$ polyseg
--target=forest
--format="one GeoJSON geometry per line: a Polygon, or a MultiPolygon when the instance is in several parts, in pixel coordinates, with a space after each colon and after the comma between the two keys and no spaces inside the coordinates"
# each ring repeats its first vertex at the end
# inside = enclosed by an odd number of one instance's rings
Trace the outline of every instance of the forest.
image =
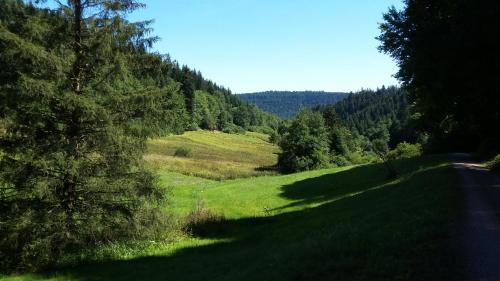
{"type": "Polygon", "coordinates": [[[267,92],[252,93],[238,94],[239,97],[248,102],[257,106],[263,110],[284,118],[289,118],[295,115],[301,107],[308,108],[312,108],[319,105],[329,104],[333,104],[348,96],[348,93],[336,92],[312,91],[265,91],[267,92]]]}
{"type": "Polygon", "coordinates": [[[218,130],[235,133],[249,130],[269,132],[278,126],[279,119],[241,100],[225,88],[203,78],[201,73],[179,64],[166,56],[148,51],[157,38],[150,35],[149,22],[128,22],[122,14],[142,6],[134,1],[72,1],[53,10],[19,0],[9,0],[0,2],[0,119],[0,175],[1,179],[0,200],[0,231],[3,235],[0,241],[2,267],[39,267],[63,252],[89,245],[94,245],[127,237],[157,237],[162,215],[155,206],[163,197],[152,173],[144,167],[141,157],[144,152],[147,138],[163,136],[199,129],[218,130]]]}
{"type": "MultiPolygon", "coordinates": [[[[500,71],[497,19],[500,3],[488,0],[479,6],[476,1],[427,0],[405,0],[402,9],[389,8],[379,25],[378,50],[397,62],[399,84],[347,93],[316,91],[273,91],[239,94],[204,77],[201,72],[153,49],[156,38],[151,21],[132,22],[126,15],[145,6],[134,0],[86,0],[52,1],[53,7],[42,1],[1,0],[0,13],[0,280],[373,280],[464,280],[465,262],[457,251],[458,231],[467,208],[462,190],[458,191],[473,156],[483,162],[474,166],[468,187],[487,172],[500,170],[500,98],[496,84],[500,71]]],[[[496,177],[492,175],[479,181],[483,185],[496,177]]]]}
{"type": "Polygon", "coordinates": [[[499,148],[500,98],[495,87],[499,72],[500,57],[496,54],[499,45],[496,39],[500,31],[496,28],[497,20],[495,15],[499,9],[499,1],[487,0],[478,5],[475,1],[422,0],[416,1],[407,0],[405,9],[399,10],[393,7],[384,15],[384,21],[380,26],[381,33],[378,38],[381,43],[379,50],[389,55],[398,62],[399,70],[396,75],[406,90],[409,101],[414,105],[414,111],[420,114],[419,119],[420,126],[429,132],[435,144],[443,151],[473,151],[479,148],[484,151],[494,151],[499,148]]]}
{"type": "Polygon", "coordinates": [[[376,90],[364,90],[350,95],[342,101],[330,106],[321,105],[315,108],[315,110],[324,111],[331,107],[335,110],[342,122],[352,133],[368,137],[370,139],[375,139],[377,134],[381,131],[388,131],[390,137],[389,146],[393,148],[399,143],[404,141],[409,142],[424,141],[421,139],[426,137],[424,133],[419,135],[411,115],[411,109],[404,92],[401,88],[393,86],[387,88],[383,87],[376,90]]]}

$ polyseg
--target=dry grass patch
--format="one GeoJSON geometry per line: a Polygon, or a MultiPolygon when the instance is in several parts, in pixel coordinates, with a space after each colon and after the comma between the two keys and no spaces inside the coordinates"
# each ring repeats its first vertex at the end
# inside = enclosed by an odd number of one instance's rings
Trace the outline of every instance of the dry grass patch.
{"type": "Polygon", "coordinates": [[[160,170],[178,172],[183,174],[219,180],[274,174],[277,172],[267,168],[274,166],[277,161],[277,157],[278,147],[268,142],[268,136],[263,134],[255,133],[246,133],[245,135],[235,134],[228,134],[220,132],[204,131],[196,131],[192,132],[187,132],[182,135],[172,136],[151,140],[148,145],[148,154],[144,157],[149,163],[160,170]],[[190,157],[181,157],[175,156],[179,149],[190,150],[190,157]]]}

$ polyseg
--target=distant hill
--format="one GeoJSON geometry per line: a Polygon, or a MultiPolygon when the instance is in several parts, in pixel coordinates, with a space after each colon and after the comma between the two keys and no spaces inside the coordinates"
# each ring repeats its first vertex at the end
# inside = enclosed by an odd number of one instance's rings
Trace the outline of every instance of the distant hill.
{"type": "Polygon", "coordinates": [[[378,138],[382,130],[387,130],[390,136],[389,146],[393,147],[402,141],[415,142],[417,134],[410,121],[410,108],[406,96],[400,88],[396,87],[383,88],[374,90],[363,90],[353,94],[333,105],[321,105],[315,108],[315,110],[323,111],[331,107],[333,107],[345,126],[354,132],[372,139],[378,138]]]}
{"type": "Polygon", "coordinates": [[[333,104],[343,99],[349,95],[348,93],[338,92],[310,91],[268,91],[264,92],[240,94],[237,96],[257,106],[263,110],[272,113],[284,118],[289,118],[295,115],[300,108],[303,107],[313,108],[319,105],[329,104],[333,104]]]}

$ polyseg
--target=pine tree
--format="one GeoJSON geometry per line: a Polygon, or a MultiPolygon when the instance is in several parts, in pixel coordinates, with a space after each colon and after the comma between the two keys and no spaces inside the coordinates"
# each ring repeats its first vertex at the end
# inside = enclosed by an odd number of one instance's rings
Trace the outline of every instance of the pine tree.
{"type": "Polygon", "coordinates": [[[106,241],[159,234],[149,225],[158,223],[159,212],[153,207],[162,197],[152,174],[143,167],[141,160],[149,130],[145,130],[144,121],[158,118],[163,109],[160,101],[165,98],[163,92],[134,77],[129,68],[135,53],[151,42],[143,36],[141,26],[125,22],[122,14],[141,6],[130,0],[70,0],[68,5],[52,11],[26,6],[20,1],[0,4],[3,9],[12,3],[18,17],[14,25],[0,15],[0,66],[0,103],[2,127],[0,131],[0,251],[0,266],[14,268],[36,267],[46,265],[64,253],[106,241]]]}

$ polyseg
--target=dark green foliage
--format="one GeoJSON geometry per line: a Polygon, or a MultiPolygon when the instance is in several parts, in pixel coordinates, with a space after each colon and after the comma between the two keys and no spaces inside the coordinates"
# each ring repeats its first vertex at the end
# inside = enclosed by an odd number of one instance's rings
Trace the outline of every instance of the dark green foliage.
{"type": "Polygon", "coordinates": [[[290,119],[289,119],[279,124],[278,128],[271,133],[270,136],[269,141],[272,143],[280,145],[279,144],[282,138],[286,133],[290,124],[290,119]]]}
{"type": "Polygon", "coordinates": [[[143,124],[147,122],[159,127],[164,126],[164,116],[173,113],[168,109],[176,104],[169,99],[175,94],[175,88],[158,88],[151,82],[133,73],[137,66],[134,59],[143,55],[149,41],[145,36],[145,25],[129,23],[121,18],[120,14],[139,5],[131,1],[124,1],[108,1],[71,1],[68,7],[55,11],[42,10],[18,1],[1,1],[0,10],[11,10],[8,14],[0,14],[0,82],[0,105],[3,128],[0,137],[0,259],[1,269],[18,270],[48,265],[62,255],[101,243],[132,237],[159,237],[161,233],[161,213],[154,207],[163,198],[152,174],[143,168],[142,161],[146,137],[156,132],[143,124]],[[85,17],[89,4],[97,15],[92,18],[85,17]]]}
{"type": "Polygon", "coordinates": [[[415,157],[421,156],[422,152],[422,148],[420,144],[411,144],[406,142],[402,142],[397,145],[395,149],[391,150],[388,154],[388,158],[393,160],[398,159],[410,158],[415,157]]]}
{"type": "Polygon", "coordinates": [[[276,129],[280,121],[279,118],[263,111],[256,107],[240,99],[238,95],[233,95],[231,91],[212,82],[203,78],[202,74],[198,71],[189,69],[187,66],[180,67],[176,61],[171,61],[168,57],[165,61],[168,67],[167,76],[181,84],[181,89],[184,95],[185,107],[189,113],[186,129],[191,130],[201,129],[212,130],[220,130],[226,132],[232,132],[241,131],[237,127],[247,130],[252,126],[258,126],[263,128],[263,131],[270,131],[276,129]]]}
{"type": "Polygon", "coordinates": [[[279,143],[282,150],[278,160],[278,166],[284,172],[292,172],[308,170],[326,167],[329,163],[329,145],[328,134],[325,127],[324,120],[320,113],[305,109],[302,109],[292,121],[285,134],[281,139],[279,143]]]}
{"type": "MultiPolygon", "coordinates": [[[[283,151],[279,159],[283,171],[298,171],[320,167],[331,164],[341,166],[378,161],[373,145],[367,137],[352,132],[342,124],[343,122],[336,112],[335,106],[328,105],[317,107],[313,114],[308,110],[298,111],[301,113],[287,122],[282,123],[275,132],[270,135],[270,141],[279,144],[283,151]],[[308,163],[307,161],[297,156],[298,150],[301,157],[307,158],[307,154],[301,154],[305,145],[301,143],[303,136],[307,136],[309,130],[319,130],[326,135],[320,134],[312,138],[312,142],[326,142],[326,147],[321,151],[327,151],[319,155],[326,155],[326,159],[317,160],[307,159],[311,161],[321,162],[323,164],[316,166],[310,166],[296,163],[308,163]],[[317,122],[306,122],[304,116],[316,116],[315,113],[319,113],[317,122]]],[[[371,137],[378,140],[383,143],[388,153],[389,133],[385,126],[373,131],[371,137]]]]}
{"type": "Polygon", "coordinates": [[[383,87],[375,91],[365,90],[351,95],[334,105],[328,106],[320,106],[315,109],[325,112],[331,108],[334,109],[342,123],[354,134],[364,136],[371,140],[382,138],[381,134],[389,134],[389,146],[394,147],[402,141],[415,142],[417,137],[417,133],[410,118],[410,109],[406,97],[401,89],[394,87],[383,87]]]}
{"type": "Polygon", "coordinates": [[[497,154],[495,157],[486,163],[486,167],[492,171],[500,174],[500,154],[497,154]]]}
{"type": "Polygon", "coordinates": [[[218,213],[212,210],[207,208],[202,201],[198,201],[195,207],[187,216],[185,220],[185,231],[194,235],[200,236],[219,235],[223,233],[224,223],[225,225],[226,219],[222,213],[218,213]]]}
{"type": "Polygon", "coordinates": [[[174,156],[179,157],[191,157],[192,155],[192,149],[188,147],[178,147],[174,153],[174,156]]]}
{"type": "Polygon", "coordinates": [[[229,123],[224,126],[222,131],[225,133],[236,134],[244,134],[246,130],[241,127],[233,124],[234,123],[229,123]]]}
{"type": "Polygon", "coordinates": [[[431,132],[434,144],[440,145],[440,150],[475,150],[482,141],[494,141],[497,149],[500,143],[500,97],[497,86],[500,75],[500,56],[498,56],[500,31],[498,27],[498,14],[500,14],[500,2],[495,0],[476,1],[470,0],[461,1],[449,0],[406,0],[404,9],[400,11],[393,7],[384,15],[384,22],[380,25],[381,33],[379,39],[382,44],[379,49],[388,54],[398,62],[399,68],[397,76],[407,91],[409,99],[415,106],[416,111],[421,114],[420,122],[422,126],[431,132]]]}
{"type": "Polygon", "coordinates": [[[221,130],[239,133],[247,129],[270,132],[276,129],[280,120],[239,99],[228,90],[203,78],[200,72],[179,65],[168,56],[162,56],[148,51],[157,38],[148,36],[150,21],[132,23],[122,18],[125,13],[143,5],[132,0],[110,0],[68,1],[67,6],[58,1],[54,10],[37,7],[19,0],[0,1],[0,135],[0,233],[5,234],[0,237],[0,267],[11,270],[41,267],[50,264],[63,253],[70,254],[82,248],[120,239],[155,237],[162,235],[163,214],[154,207],[163,198],[152,174],[143,168],[142,155],[147,137],[183,132],[187,129],[221,130]]]}
{"type": "Polygon", "coordinates": [[[325,125],[327,129],[329,142],[329,148],[332,153],[336,154],[345,155],[349,153],[349,149],[347,146],[346,139],[349,132],[342,126],[341,121],[338,117],[337,113],[333,107],[330,107],[321,112],[321,113],[325,121],[325,125]]]}
{"type": "Polygon", "coordinates": [[[353,94],[333,105],[321,105],[314,109],[321,112],[329,128],[330,150],[333,163],[340,166],[350,164],[369,162],[386,159],[390,149],[397,146],[401,142],[414,142],[418,139],[424,141],[423,134],[418,133],[414,128],[413,122],[410,116],[410,108],[402,90],[396,87],[383,87],[375,91],[366,90],[353,94]]]}
{"type": "Polygon", "coordinates": [[[333,104],[345,98],[349,94],[338,92],[308,91],[297,92],[281,91],[270,91],[265,92],[242,94],[237,95],[248,102],[256,105],[263,110],[277,115],[283,118],[288,118],[292,117],[303,107],[308,108],[312,108],[319,105],[329,104],[333,104]]]}
{"type": "MultiPolygon", "coordinates": [[[[395,280],[418,281],[464,281],[463,264],[456,246],[460,238],[454,230],[463,212],[463,195],[457,187],[460,183],[460,178],[449,161],[448,155],[436,155],[396,161],[395,165],[403,174],[401,181],[389,182],[385,180],[382,164],[365,165],[341,171],[316,172],[279,177],[274,183],[268,179],[252,180],[218,188],[219,192],[228,190],[228,198],[222,202],[244,202],[244,206],[261,206],[273,200],[278,200],[271,207],[270,216],[256,216],[254,212],[241,209],[240,214],[224,220],[221,224],[214,223],[198,224],[200,238],[223,241],[223,243],[205,243],[195,240],[192,244],[180,246],[175,252],[169,247],[164,251],[150,256],[83,265],[41,275],[28,275],[26,279],[86,280],[121,281],[151,280],[216,281],[230,280],[247,281],[261,280],[266,281],[312,281],[323,280],[378,281],[395,280]],[[260,190],[280,189],[277,193],[266,193],[265,201],[259,200],[249,204],[247,194],[255,193],[257,185],[260,190]],[[239,187],[239,192],[229,192],[239,187]]],[[[219,202],[216,206],[223,211],[225,206],[219,202]]]]}
{"type": "Polygon", "coordinates": [[[386,168],[387,170],[387,179],[395,179],[399,177],[399,173],[394,166],[389,156],[389,149],[387,144],[387,140],[382,138],[378,138],[380,139],[376,139],[371,142],[371,148],[374,153],[378,156],[386,168]]]}

